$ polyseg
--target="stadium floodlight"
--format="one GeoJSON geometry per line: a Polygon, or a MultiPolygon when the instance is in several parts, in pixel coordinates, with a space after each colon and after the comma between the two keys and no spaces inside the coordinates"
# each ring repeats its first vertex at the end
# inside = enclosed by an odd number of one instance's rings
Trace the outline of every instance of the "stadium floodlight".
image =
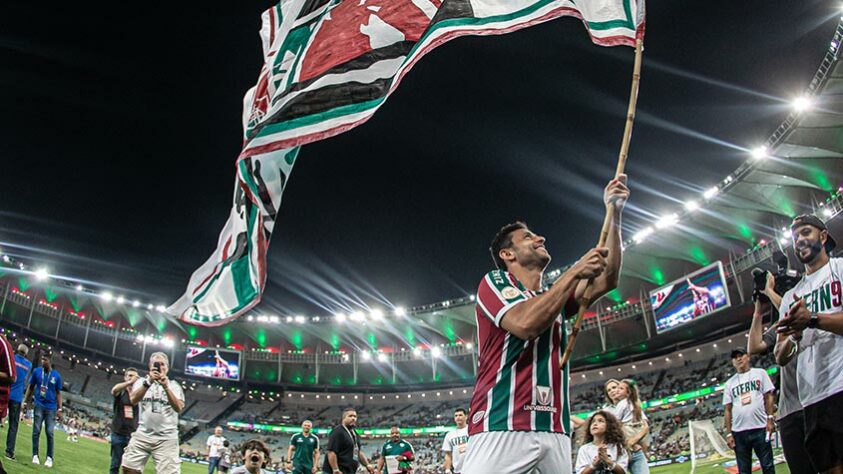
{"type": "Polygon", "coordinates": [[[642,242],[650,235],[655,231],[652,227],[648,226],[634,235],[633,239],[636,243],[640,243],[642,242]]]}
{"type": "Polygon", "coordinates": [[[703,197],[707,200],[709,200],[716,196],[719,192],[720,191],[719,187],[715,186],[713,186],[707,190],[703,193],[703,197]]]}
{"type": "Polygon", "coordinates": [[[248,320],[246,321],[250,321],[250,322],[254,320],[254,316],[252,315],[248,315],[246,319],[248,320]]]}
{"type": "Polygon", "coordinates": [[[140,304],[141,304],[139,300],[134,300],[132,304],[132,307],[136,308],[140,306],[140,304]]]}
{"type": "Polygon", "coordinates": [[[49,274],[47,269],[43,267],[36,269],[34,273],[35,276],[38,281],[44,281],[48,279],[49,278],[49,274]]]}
{"type": "Polygon", "coordinates": [[[139,342],[143,342],[144,340],[144,336],[140,334],[138,334],[136,338],[137,341],[139,342]]]}
{"type": "Polygon", "coordinates": [[[387,361],[387,357],[386,354],[380,353],[379,353],[377,357],[378,361],[381,362],[385,362],[387,361]]]}
{"type": "Polygon", "coordinates": [[[441,349],[438,347],[434,347],[431,349],[431,353],[432,357],[437,358],[441,357],[442,353],[441,349]]]}
{"type": "Polygon", "coordinates": [[[473,344],[470,342],[465,344],[466,349],[470,350],[473,349],[473,344]]]}
{"type": "Polygon", "coordinates": [[[152,311],[154,309],[154,305],[150,303],[148,304],[147,305],[147,310],[152,311]]]}
{"type": "Polygon", "coordinates": [[[368,361],[371,360],[371,353],[367,352],[369,351],[364,351],[361,355],[361,356],[364,361],[368,361]]]}
{"type": "Polygon", "coordinates": [[[321,318],[318,316],[314,316],[312,319],[313,322],[319,322],[321,318]]]}
{"type": "Polygon", "coordinates": [[[167,311],[166,310],[166,306],[162,304],[160,304],[155,307],[156,311],[161,312],[167,311]]]}
{"type": "Polygon", "coordinates": [[[287,316],[286,318],[286,322],[288,323],[292,323],[294,320],[295,319],[291,316],[287,316]]]}
{"type": "Polygon", "coordinates": [[[304,323],[306,318],[304,316],[298,315],[300,316],[295,316],[295,322],[299,324],[303,324],[304,323]]]}
{"type": "Polygon", "coordinates": [[[656,223],[656,229],[665,229],[669,228],[673,226],[678,222],[679,218],[677,214],[673,213],[674,214],[665,215],[659,218],[659,219],[656,223]]]}
{"type": "Polygon", "coordinates": [[[174,347],[175,343],[174,340],[167,338],[165,338],[162,342],[162,343],[165,347],[170,348],[174,347]]]}
{"type": "Polygon", "coordinates": [[[2,258],[5,263],[10,263],[11,259],[8,255],[3,255],[3,257],[2,258]]]}
{"type": "Polygon", "coordinates": [[[757,160],[761,160],[766,158],[768,157],[767,148],[766,146],[759,146],[755,148],[751,151],[751,153],[752,157],[757,160]]]}
{"type": "Polygon", "coordinates": [[[337,323],[342,323],[346,321],[347,317],[344,313],[338,313],[334,315],[334,318],[337,323]]]}
{"type": "Polygon", "coordinates": [[[19,263],[18,267],[19,267],[20,270],[24,270],[25,269],[25,265],[23,263],[19,263]]]}
{"type": "Polygon", "coordinates": [[[789,244],[789,237],[785,235],[786,236],[782,236],[779,240],[780,244],[784,246],[789,244]]]}
{"type": "Polygon", "coordinates": [[[384,316],[384,312],[380,309],[376,309],[371,311],[369,315],[372,320],[377,321],[383,320],[384,316]]]}
{"type": "Polygon", "coordinates": [[[403,307],[399,306],[394,309],[394,315],[400,317],[406,316],[406,309],[403,307]]]}
{"type": "Polygon", "coordinates": [[[83,285],[79,284],[77,284],[75,288],[77,292],[78,291],[84,291],[84,289],[83,285]]]}
{"type": "Polygon", "coordinates": [[[792,105],[793,109],[798,113],[804,112],[810,110],[812,107],[813,103],[810,97],[806,96],[800,96],[793,100],[792,105]]]}
{"type": "Polygon", "coordinates": [[[349,315],[349,319],[356,322],[364,321],[365,320],[365,316],[363,312],[361,311],[354,311],[349,315]]]}
{"type": "Polygon", "coordinates": [[[126,301],[124,296],[121,295],[117,297],[116,301],[118,304],[122,304],[126,301]]]}
{"type": "Polygon", "coordinates": [[[822,210],[822,214],[826,217],[832,217],[834,213],[832,210],[827,207],[826,207],[822,210]]]}
{"type": "Polygon", "coordinates": [[[100,298],[105,301],[109,302],[113,299],[113,295],[110,292],[106,291],[100,294],[100,298]]]}
{"type": "Polygon", "coordinates": [[[475,301],[476,297],[473,293],[472,295],[469,295],[469,298],[471,302],[475,301]]]}
{"type": "Polygon", "coordinates": [[[685,209],[689,212],[693,212],[699,209],[699,207],[700,207],[698,202],[694,200],[688,200],[684,205],[685,209]]]}
{"type": "Polygon", "coordinates": [[[416,347],[412,350],[414,356],[419,357],[421,356],[422,352],[420,348],[416,347]]]}

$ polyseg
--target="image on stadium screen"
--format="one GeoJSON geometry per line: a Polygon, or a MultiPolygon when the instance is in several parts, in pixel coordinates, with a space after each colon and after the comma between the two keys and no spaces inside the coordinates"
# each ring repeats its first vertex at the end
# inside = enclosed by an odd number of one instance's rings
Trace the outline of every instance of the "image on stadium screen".
{"type": "Polygon", "coordinates": [[[719,261],[662,287],[650,292],[650,298],[653,310],[656,328],[658,333],[670,330],[700,318],[730,307],[730,301],[725,281],[722,263],[719,261]]]}
{"type": "Polygon", "coordinates": [[[185,373],[191,375],[230,380],[239,380],[240,376],[239,368],[240,364],[240,353],[236,351],[229,351],[217,349],[211,349],[199,347],[188,347],[185,366],[185,373]]]}

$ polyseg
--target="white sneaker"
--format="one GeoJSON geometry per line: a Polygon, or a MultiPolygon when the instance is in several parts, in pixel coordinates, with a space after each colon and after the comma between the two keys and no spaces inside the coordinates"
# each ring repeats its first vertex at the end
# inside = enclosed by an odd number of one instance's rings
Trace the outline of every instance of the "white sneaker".
{"type": "Polygon", "coordinates": [[[46,468],[50,468],[53,467],[53,460],[51,457],[47,457],[45,460],[44,465],[46,468]]]}
{"type": "Polygon", "coordinates": [[[32,464],[39,465],[40,463],[39,457],[36,455],[34,455],[32,459],[32,464]]]}

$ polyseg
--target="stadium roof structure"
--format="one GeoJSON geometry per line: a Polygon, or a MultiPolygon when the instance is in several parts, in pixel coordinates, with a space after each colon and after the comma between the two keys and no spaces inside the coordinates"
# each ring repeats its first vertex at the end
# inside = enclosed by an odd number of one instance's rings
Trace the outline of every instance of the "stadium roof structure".
{"type": "MultiPolygon", "coordinates": [[[[795,215],[814,212],[828,221],[832,234],[839,234],[843,226],[835,217],[843,208],[840,186],[843,180],[843,68],[837,58],[843,37],[843,25],[839,22],[826,54],[802,99],[763,145],[752,152],[747,161],[696,200],[647,227],[625,242],[624,265],[619,288],[597,303],[589,313],[573,359],[574,366],[588,367],[670,350],[748,326],[750,278],[749,271],[756,265],[767,265],[775,250],[790,250],[788,225],[795,215]],[[733,309],[662,334],[654,331],[648,292],[653,289],[716,261],[722,261],[728,278],[733,309]]],[[[379,313],[342,315],[343,323],[334,316],[272,316],[253,313],[221,328],[204,328],[185,325],[165,316],[161,308],[134,301],[120,301],[52,279],[46,284],[35,282],[34,271],[18,268],[15,261],[6,261],[0,275],[5,275],[6,296],[23,306],[30,305],[28,325],[32,323],[32,314],[58,311],[60,320],[66,314],[92,314],[88,326],[139,336],[138,341],[152,342],[165,335],[177,342],[236,348],[251,353],[267,353],[266,360],[280,359],[272,353],[286,354],[305,365],[316,353],[341,361],[351,353],[369,353],[364,359],[384,357],[409,361],[414,357],[447,355],[463,358],[463,364],[442,363],[457,380],[470,380],[476,328],[472,296],[435,303],[388,314],[379,313]],[[26,293],[35,285],[36,296],[26,293]]],[[[560,275],[564,268],[549,273],[548,283],[560,275]]]]}

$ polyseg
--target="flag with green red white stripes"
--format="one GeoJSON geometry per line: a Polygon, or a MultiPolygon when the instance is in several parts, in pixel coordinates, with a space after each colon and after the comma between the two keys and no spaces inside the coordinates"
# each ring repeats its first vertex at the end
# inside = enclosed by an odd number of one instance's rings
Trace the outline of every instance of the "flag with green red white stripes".
{"type": "Polygon", "coordinates": [[[185,294],[167,310],[187,323],[210,326],[220,325],[252,308],[260,299],[266,280],[266,256],[283,190],[301,145],[340,134],[365,122],[383,104],[414,64],[425,54],[440,45],[459,36],[503,34],[564,16],[580,18],[593,42],[602,46],[633,45],[644,36],[645,0],[284,0],[263,13],[260,33],[264,62],[256,85],[245,95],[243,116],[244,144],[237,162],[237,175],[232,209],[213,255],[192,275],[185,294]]]}

